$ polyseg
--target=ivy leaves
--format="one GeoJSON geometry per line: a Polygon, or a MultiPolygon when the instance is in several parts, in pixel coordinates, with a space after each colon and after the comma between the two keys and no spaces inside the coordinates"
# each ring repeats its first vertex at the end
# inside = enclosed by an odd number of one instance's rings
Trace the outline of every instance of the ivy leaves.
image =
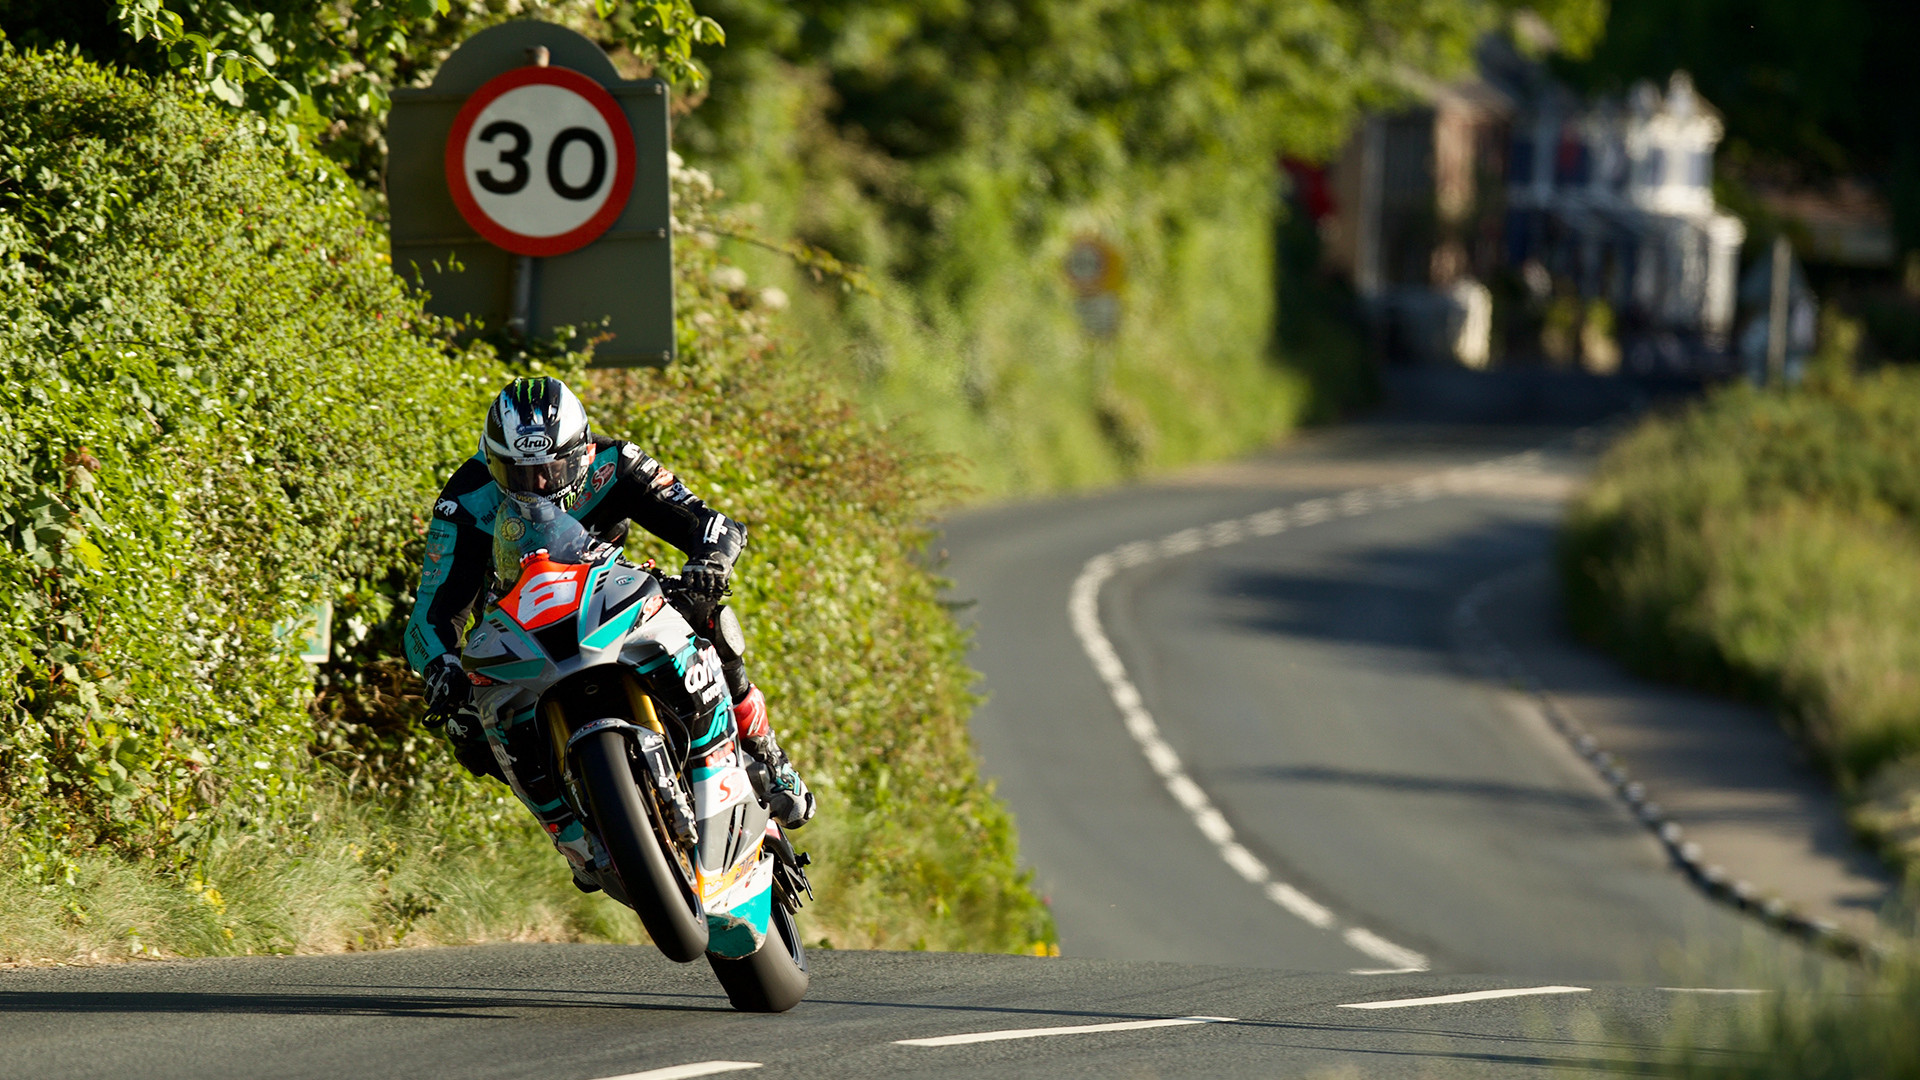
{"type": "Polygon", "coordinates": [[[695,12],[691,0],[483,0],[455,5],[448,0],[353,0],[338,4],[315,4],[300,0],[113,0],[119,26],[136,42],[151,42],[163,52],[168,66],[192,78],[217,100],[295,122],[315,133],[334,123],[378,122],[390,106],[390,89],[434,67],[457,42],[474,31],[513,16],[545,17],[556,21],[601,20],[611,42],[623,46],[671,80],[697,88],[705,77],[693,54],[696,45],[721,45],[725,35],[718,23],[695,12]]]}

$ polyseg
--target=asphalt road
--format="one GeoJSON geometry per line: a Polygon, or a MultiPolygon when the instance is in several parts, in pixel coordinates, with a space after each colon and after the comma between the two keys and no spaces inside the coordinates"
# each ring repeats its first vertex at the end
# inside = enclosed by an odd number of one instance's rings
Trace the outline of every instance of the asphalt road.
{"type": "Polygon", "coordinates": [[[1674,871],[1660,848],[1556,734],[1514,712],[1464,666],[1447,629],[1454,607],[1478,582],[1549,557],[1565,495],[1592,458],[1563,428],[1376,423],[1324,434],[1267,457],[1149,487],[970,514],[948,524],[946,569],[977,628],[974,658],[989,698],[974,723],[982,758],[1018,817],[1023,854],[1054,910],[1067,956],[1262,966],[1289,971],[1346,972],[1396,966],[1393,950],[1354,948],[1355,927],[1434,971],[1578,982],[1584,980],[1741,982],[1743,952],[1770,947],[1750,921],[1702,896],[1674,871]],[[1098,623],[1163,742],[1260,870],[1238,869],[1133,736],[1068,613],[1071,589],[1091,558],[1136,540],[1153,542],[1145,562],[1113,568],[1098,590],[1098,623]],[[1214,526],[1326,497],[1320,517],[1262,537],[1240,527],[1220,546],[1206,546],[1214,526]],[[1544,446],[1543,455],[1412,498],[1397,484],[1544,446]],[[1306,908],[1268,900],[1274,881],[1311,900],[1306,908]],[[1352,491],[1374,493],[1356,514],[1341,509],[1352,491]]]}
{"type": "Polygon", "coordinates": [[[0,1077],[551,1078],[754,1076],[1531,1077],[1643,1057],[1680,1004],[1717,1016],[1755,1007],[1756,996],[1713,992],[1750,984],[1746,961],[1774,946],[1752,923],[1695,893],[1580,760],[1471,673],[1447,627],[1456,605],[1478,582],[1548,556],[1562,496],[1589,460],[1562,429],[1379,424],[1320,434],[1270,456],[1143,488],[972,513],[947,524],[948,571],[978,630],[975,658],[991,698],[975,722],[982,757],[1019,817],[1024,854],[1059,921],[1063,958],[814,952],[810,999],[781,1017],[733,1014],[704,965],[672,966],[646,947],[525,945],[352,955],[0,971],[0,1077]],[[1448,472],[1558,440],[1554,450],[1492,472],[1448,472]],[[1068,612],[1077,582],[1086,598],[1081,625],[1068,612]]]}
{"type": "Polygon", "coordinates": [[[1751,998],[1605,986],[1534,996],[1355,1009],[1342,1006],[1537,984],[1479,977],[1314,975],[1235,968],[1070,959],[888,953],[818,953],[811,997],[788,1015],[747,1016],[731,1012],[703,964],[676,966],[648,948],[595,945],[511,945],[312,957],[194,961],[0,972],[0,1077],[39,1080],[90,1077],[201,1078],[493,1080],[751,1075],[757,1078],[978,1077],[1520,1077],[1641,1058],[1677,998],[1716,1013],[1751,1007],[1751,998]],[[1024,1037],[943,1045],[903,1045],[901,1041],[1013,1032],[1024,1037]],[[1211,1022],[1158,1024],[1190,1017],[1220,1018],[1211,1022]],[[1110,1025],[1106,1031],[1035,1032],[1110,1025]]]}

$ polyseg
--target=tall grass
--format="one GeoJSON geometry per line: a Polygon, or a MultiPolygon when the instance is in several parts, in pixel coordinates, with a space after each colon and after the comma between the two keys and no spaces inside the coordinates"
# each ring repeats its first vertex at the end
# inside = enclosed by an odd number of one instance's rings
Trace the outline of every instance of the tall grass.
{"type": "Polygon", "coordinates": [[[1667,1076],[1710,1080],[1910,1080],[1920,1076],[1920,964],[1910,955],[1862,978],[1834,972],[1824,979],[1772,980],[1774,988],[1731,1009],[1716,1009],[1717,1019],[1710,1021],[1700,1014],[1684,1015],[1674,1030],[1670,1047],[1653,1062],[1653,1072],[1667,1076]]]}
{"type": "Polygon", "coordinates": [[[1612,451],[1570,518],[1561,550],[1573,617],[1579,630],[1646,672],[1772,705],[1857,805],[1855,822],[1911,868],[1920,868],[1920,438],[1920,373],[1892,369],[1866,378],[1825,377],[1791,394],[1732,387],[1685,412],[1647,422],[1612,451]]]}
{"type": "Polygon", "coordinates": [[[406,945],[500,941],[642,940],[636,917],[606,898],[577,893],[545,838],[530,824],[491,841],[449,840],[426,816],[347,798],[322,798],[303,828],[276,836],[244,835],[220,842],[189,876],[161,874],[106,849],[83,852],[57,882],[24,873],[16,860],[0,866],[0,963],[83,962],[166,956],[204,956],[355,951],[406,945]]]}

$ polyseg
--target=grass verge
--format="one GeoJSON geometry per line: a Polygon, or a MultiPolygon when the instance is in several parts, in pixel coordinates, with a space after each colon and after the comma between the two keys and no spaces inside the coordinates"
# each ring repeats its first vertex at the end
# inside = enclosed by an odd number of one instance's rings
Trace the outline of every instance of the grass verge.
{"type": "Polygon", "coordinates": [[[1860,379],[1828,373],[1791,394],[1732,387],[1679,414],[1650,420],[1622,441],[1602,462],[1594,483],[1571,513],[1561,551],[1572,619],[1581,634],[1649,674],[1752,700],[1775,708],[1853,804],[1855,826],[1914,877],[1920,877],[1920,440],[1920,372],[1891,370],[1860,379]]]}

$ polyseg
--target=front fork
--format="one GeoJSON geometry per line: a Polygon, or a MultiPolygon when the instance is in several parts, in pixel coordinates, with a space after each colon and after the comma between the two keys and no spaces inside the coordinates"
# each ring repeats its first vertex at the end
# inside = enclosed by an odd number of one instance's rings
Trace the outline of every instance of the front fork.
{"type": "Polygon", "coordinates": [[[571,730],[559,702],[548,702],[546,708],[552,744],[556,749],[562,775],[577,807],[586,808],[571,765],[571,746],[587,734],[610,727],[622,728],[633,745],[634,756],[641,768],[635,769],[635,780],[646,784],[658,795],[656,804],[664,811],[667,828],[679,842],[691,848],[698,840],[698,829],[696,811],[670,755],[668,736],[651,697],[638,687],[633,676],[623,673],[622,678],[635,724],[616,718],[597,720],[571,730]]]}

